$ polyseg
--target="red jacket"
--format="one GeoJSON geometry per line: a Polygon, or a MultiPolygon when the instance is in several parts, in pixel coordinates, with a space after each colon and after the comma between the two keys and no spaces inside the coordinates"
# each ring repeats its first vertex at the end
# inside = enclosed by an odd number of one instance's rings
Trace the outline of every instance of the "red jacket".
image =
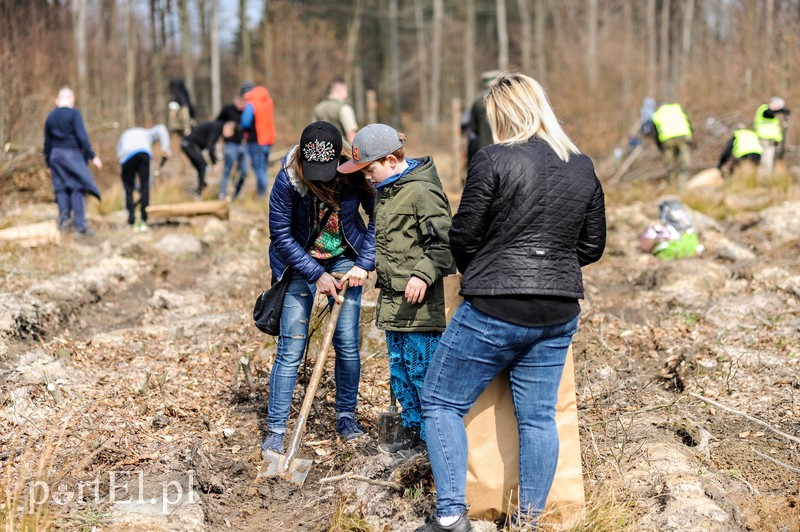
{"type": "Polygon", "coordinates": [[[273,102],[267,89],[262,86],[257,86],[245,95],[245,101],[252,105],[255,117],[254,121],[257,138],[258,145],[273,145],[275,141],[274,115],[273,102]]]}

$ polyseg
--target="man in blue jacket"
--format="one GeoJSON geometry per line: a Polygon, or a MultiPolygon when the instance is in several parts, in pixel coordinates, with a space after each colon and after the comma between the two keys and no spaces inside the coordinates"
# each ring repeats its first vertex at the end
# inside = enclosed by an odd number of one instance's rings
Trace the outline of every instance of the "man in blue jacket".
{"type": "Polygon", "coordinates": [[[44,155],[46,164],[51,175],[55,195],[59,210],[59,229],[64,231],[72,227],[79,236],[91,236],[92,232],[87,229],[85,211],[84,194],[89,193],[100,199],[100,193],[86,162],[91,161],[98,169],[102,169],[102,160],[93,152],[80,111],[74,109],[75,96],[72,90],[63,86],[59,91],[55,102],[57,107],[51,111],[46,120],[44,135],[44,155]]]}

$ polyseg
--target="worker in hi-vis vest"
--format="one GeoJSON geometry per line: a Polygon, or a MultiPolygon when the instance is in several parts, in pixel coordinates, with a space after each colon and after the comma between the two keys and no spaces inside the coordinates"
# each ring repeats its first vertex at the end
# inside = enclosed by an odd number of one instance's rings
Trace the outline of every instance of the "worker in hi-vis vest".
{"type": "Polygon", "coordinates": [[[788,116],[790,112],[785,106],[784,100],[779,97],[771,97],[769,102],[758,107],[753,120],[753,128],[761,143],[763,150],[761,161],[761,168],[768,174],[773,173],[775,160],[779,160],[783,158],[784,138],[784,131],[787,125],[788,116]]]}
{"type": "Polygon", "coordinates": [[[679,178],[681,185],[688,177],[688,171],[691,160],[690,147],[692,139],[692,129],[691,122],[679,103],[664,103],[652,114],[652,121],[656,131],[655,137],[658,146],[664,155],[664,160],[670,181],[679,178]]]}
{"type": "Polygon", "coordinates": [[[759,141],[758,135],[754,131],[745,128],[745,124],[741,123],[736,125],[732,136],[726,145],[720,158],[717,168],[722,170],[726,163],[731,160],[730,171],[732,171],[743,161],[748,161],[757,167],[762,157],[763,149],[759,141]]]}

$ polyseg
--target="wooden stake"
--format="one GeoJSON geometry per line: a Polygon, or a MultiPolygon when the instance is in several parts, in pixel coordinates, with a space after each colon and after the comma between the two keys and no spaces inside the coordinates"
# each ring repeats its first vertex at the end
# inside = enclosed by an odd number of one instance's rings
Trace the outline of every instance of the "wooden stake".
{"type": "Polygon", "coordinates": [[[251,359],[244,354],[240,359],[240,364],[248,385],[251,391],[255,391],[256,387],[255,381],[252,375],[251,366],[251,359]]]}
{"type": "Polygon", "coordinates": [[[63,398],[60,389],[56,382],[52,382],[47,372],[43,370],[46,386],[48,392],[53,399],[56,406],[60,406],[63,402],[63,398]]]}

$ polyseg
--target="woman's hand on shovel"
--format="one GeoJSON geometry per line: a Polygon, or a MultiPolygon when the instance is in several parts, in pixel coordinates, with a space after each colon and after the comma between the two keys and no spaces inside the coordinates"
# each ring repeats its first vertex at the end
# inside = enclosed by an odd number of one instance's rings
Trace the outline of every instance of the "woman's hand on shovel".
{"type": "Polygon", "coordinates": [[[315,283],[318,292],[334,298],[338,305],[340,303],[337,291],[341,289],[341,285],[333,276],[326,272],[319,277],[315,283]]]}
{"type": "Polygon", "coordinates": [[[349,286],[353,287],[362,286],[366,280],[368,275],[367,271],[357,266],[353,266],[341,279],[340,281],[342,284],[346,281],[349,281],[349,286]]]}

